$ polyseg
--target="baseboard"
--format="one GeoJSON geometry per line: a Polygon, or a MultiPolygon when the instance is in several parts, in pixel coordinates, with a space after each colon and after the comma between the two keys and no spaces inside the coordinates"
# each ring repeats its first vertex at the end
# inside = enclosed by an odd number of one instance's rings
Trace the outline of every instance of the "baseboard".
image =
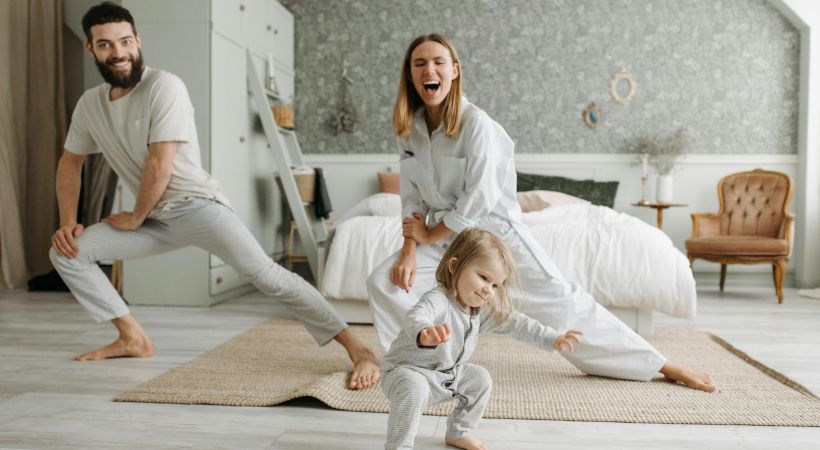
{"type": "MultiPolygon", "coordinates": [[[[726,287],[736,286],[741,287],[769,287],[774,288],[773,276],[771,272],[732,272],[731,267],[733,266],[728,266],[725,282],[726,287]]],[[[697,285],[702,286],[719,286],[720,275],[719,272],[693,272],[697,285]]],[[[783,288],[793,288],[796,286],[794,272],[787,272],[784,277],[783,288]]]]}

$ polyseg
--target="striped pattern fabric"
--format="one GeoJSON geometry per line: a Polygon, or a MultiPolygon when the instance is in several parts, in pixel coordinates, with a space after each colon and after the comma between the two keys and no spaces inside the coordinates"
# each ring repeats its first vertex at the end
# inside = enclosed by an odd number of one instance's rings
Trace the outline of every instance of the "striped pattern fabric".
{"type": "Polygon", "coordinates": [[[501,322],[492,319],[484,309],[472,308],[467,312],[438,288],[424,294],[418,303],[405,316],[405,326],[391,346],[384,359],[382,369],[382,389],[390,403],[386,449],[412,449],[420,416],[427,406],[458,399],[448,419],[447,436],[458,440],[469,433],[480,421],[490,396],[492,381],[486,369],[467,362],[477,347],[479,335],[494,332],[506,335],[547,350],[552,350],[552,344],[557,335],[555,331],[517,312],[511,314],[501,322]],[[434,347],[422,347],[416,339],[424,328],[445,323],[450,325],[448,340],[434,347]]]}

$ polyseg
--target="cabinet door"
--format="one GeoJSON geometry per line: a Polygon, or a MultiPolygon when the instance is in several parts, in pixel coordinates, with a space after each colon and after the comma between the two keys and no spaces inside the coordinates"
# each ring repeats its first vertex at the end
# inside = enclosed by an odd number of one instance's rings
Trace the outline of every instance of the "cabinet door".
{"type": "Polygon", "coordinates": [[[283,6],[277,2],[273,5],[274,13],[273,17],[274,25],[273,24],[275,48],[274,50],[277,61],[283,64],[284,68],[292,72],[294,71],[294,19],[292,14],[283,6]]]}
{"type": "Polygon", "coordinates": [[[252,52],[267,60],[269,55],[275,56],[275,39],[276,33],[274,19],[274,0],[248,0],[248,13],[247,20],[245,24],[245,31],[247,38],[247,44],[252,52]]]}
{"type": "Polygon", "coordinates": [[[248,0],[211,0],[211,20],[213,25],[213,29],[238,43],[244,42],[245,38],[243,29],[246,13],[248,0]]]}
{"type": "Polygon", "coordinates": [[[211,87],[211,118],[210,122],[211,144],[210,149],[211,173],[219,182],[233,209],[244,223],[249,223],[251,207],[251,184],[248,176],[250,165],[249,148],[248,98],[247,83],[245,77],[246,69],[245,52],[243,48],[216,32],[212,32],[211,87]]]}
{"type": "MultiPolygon", "coordinates": [[[[268,255],[274,251],[275,233],[274,226],[279,216],[274,201],[276,187],[273,181],[273,160],[259,118],[259,111],[256,105],[250,105],[251,99],[248,91],[246,49],[214,31],[212,35],[211,138],[211,172],[219,182],[237,215],[268,255]]],[[[254,61],[260,75],[264,74],[264,60],[255,56],[254,61]]],[[[211,266],[216,267],[222,262],[212,255],[211,266]]],[[[270,114],[269,109],[261,112],[270,114]]]]}
{"type": "Polygon", "coordinates": [[[273,0],[248,0],[246,19],[244,24],[247,43],[252,52],[266,59],[270,55],[274,56],[276,65],[284,67],[288,71],[293,72],[293,50],[294,40],[293,15],[280,4],[273,0]]]}

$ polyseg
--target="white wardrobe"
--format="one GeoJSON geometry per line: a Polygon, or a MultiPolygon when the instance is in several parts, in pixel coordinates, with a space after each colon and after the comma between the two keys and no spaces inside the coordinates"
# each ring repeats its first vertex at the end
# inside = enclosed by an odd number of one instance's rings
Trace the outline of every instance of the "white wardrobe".
{"type": "MultiPolygon", "coordinates": [[[[281,199],[274,180],[275,167],[255,107],[250,101],[246,73],[246,48],[252,51],[260,76],[266,76],[266,64],[272,54],[276,81],[282,102],[292,103],[294,84],[294,38],[293,15],[275,0],[122,0],[120,4],[131,11],[142,39],[142,52],[147,65],[177,74],[186,83],[194,108],[203,165],[220,183],[234,210],[270,256],[276,251],[277,231],[281,222],[281,199]]],[[[183,248],[167,254],[123,262],[123,296],[131,304],[206,306],[244,293],[254,288],[242,281],[235,271],[213,255],[196,248],[183,248]]],[[[129,192],[123,191],[124,209],[131,209],[135,197],[129,192]]]]}

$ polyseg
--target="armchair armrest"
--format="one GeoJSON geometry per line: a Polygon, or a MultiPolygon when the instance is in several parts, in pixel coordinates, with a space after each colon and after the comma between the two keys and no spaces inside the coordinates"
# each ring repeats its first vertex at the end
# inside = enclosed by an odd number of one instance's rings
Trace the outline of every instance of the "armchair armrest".
{"type": "Polygon", "coordinates": [[[716,213],[691,213],[692,223],[692,231],[691,238],[714,236],[720,236],[720,215],[716,213]]]}
{"type": "Polygon", "coordinates": [[[787,213],[781,226],[778,233],[778,237],[781,239],[786,239],[788,243],[789,255],[790,259],[793,247],[793,240],[795,224],[795,217],[796,217],[794,213],[787,213]]]}

